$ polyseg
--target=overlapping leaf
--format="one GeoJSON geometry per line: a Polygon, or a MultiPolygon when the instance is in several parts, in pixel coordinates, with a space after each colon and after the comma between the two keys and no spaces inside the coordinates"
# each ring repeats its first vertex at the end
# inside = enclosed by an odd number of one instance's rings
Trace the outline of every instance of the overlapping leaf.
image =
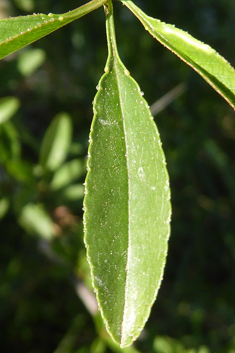
{"type": "Polygon", "coordinates": [[[167,250],[167,243],[169,235],[170,209],[170,202],[169,181],[159,135],[148,106],[142,95],[137,83],[133,80],[119,58],[116,47],[111,3],[110,1],[107,18],[107,31],[109,51],[109,55],[104,74],[98,86],[98,92],[94,101],[94,118],[91,129],[88,166],[88,175],[86,181],[86,194],[84,203],[85,213],[84,220],[87,251],[92,273],[94,287],[96,291],[99,304],[107,329],[116,342],[123,347],[130,345],[141,331],[149,315],[151,306],[156,297],[162,277],[167,250]]]}
{"type": "Polygon", "coordinates": [[[121,0],[124,5],[128,7],[141,22],[147,31],[162,44],[173,52],[196,71],[235,109],[235,71],[227,61],[209,46],[197,40],[187,33],[175,27],[148,16],[142,11],[130,0],[121,0]]]}

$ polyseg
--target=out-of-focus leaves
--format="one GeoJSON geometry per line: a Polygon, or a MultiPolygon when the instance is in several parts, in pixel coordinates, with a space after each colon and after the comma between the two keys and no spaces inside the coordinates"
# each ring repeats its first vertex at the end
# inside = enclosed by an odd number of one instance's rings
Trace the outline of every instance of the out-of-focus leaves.
{"type": "Polygon", "coordinates": [[[34,182],[33,167],[30,163],[24,160],[9,160],[7,164],[7,169],[8,173],[12,175],[17,181],[25,183],[34,182]]]}
{"type": "Polygon", "coordinates": [[[10,121],[9,121],[1,125],[0,126],[0,162],[5,163],[10,160],[17,160],[20,156],[21,150],[21,146],[16,128],[15,127],[10,121]]]}
{"type": "Polygon", "coordinates": [[[24,76],[29,76],[42,65],[45,60],[46,56],[45,51],[41,49],[25,49],[24,51],[20,53],[18,60],[18,69],[20,73],[24,76]]]}
{"type": "Polygon", "coordinates": [[[47,240],[52,240],[54,237],[53,223],[49,215],[42,204],[37,204],[29,203],[24,206],[21,211],[19,218],[19,222],[22,227],[28,232],[32,234],[37,235],[47,240]]]}
{"type": "Polygon", "coordinates": [[[8,197],[4,197],[0,199],[0,221],[3,217],[4,219],[4,217],[8,211],[9,207],[9,199],[8,197]]]}
{"type": "Polygon", "coordinates": [[[34,8],[35,4],[34,0],[14,0],[14,1],[16,5],[17,6],[21,9],[28,12],[32,12],[34,8]]]}
{"type": "Polygon", "coordinates": [[[52,180],[50,186],[52,190],[57,190],[67,185],[84,175],[86,170],[86,166],[84,161],[80,159],[74,159],[64,164],[59,168],[55,172],[52,180]]]}
{"type": "Polygon", "coordinates": [[[45,170],[54,171],[63,163],[67,156],[71,142],[72,136],[72,121],[70,116],[66,113],[61,113],[55,117],[51,123],[45,134],[42,144],[40,152],[40,156],[39,161],[41,165],[45,170]]]}
{"type": "Polygon", "coordinates": [[[81,184],[74,184],[76,185],[71,185],[67,187],[62,191],[61,192],[64,197],[68,200],[73,201],[77,201],[83,198],[84,194],[84,186],[81,184]]]}
{"type": "Polygon", "coordinates": [[[0,124],[1,124],[12,118],[20,106],[20,102],[18,98],[14,97],[5,97],[0,99],[0,124]]]}

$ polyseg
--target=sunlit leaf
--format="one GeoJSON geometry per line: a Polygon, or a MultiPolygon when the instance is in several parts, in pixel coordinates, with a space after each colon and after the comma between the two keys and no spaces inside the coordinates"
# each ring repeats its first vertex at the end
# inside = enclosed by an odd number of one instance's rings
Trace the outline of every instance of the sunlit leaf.
{"type": "Polygon", "coordinates": [[[14,116],[14,115],[19,108],[20,106],[20,102],[18,98],[14,97],[5,97],[0,99],[0,124],[1,124],[5,122],[14,116]]]}
{"type": "Polygon", "coordinates": [[[6,56],[31,43],[36,41],[41,38],[56,30],[77,19],[98,8],[104,4],[107,0],[94,0],[74,10],[61,15],[51,14],[46,15],[44,14],[35,14],[27,16],[13,17],[0,20],[0,60],[6,56]]]}
{"type": "Polygon", "coordinates": [[[72,135],[72,121],[70,117],[67,113],[61,113],[55,117],[46,132],[42,144],[40,154],[40,163],[46,170],[55,171],[64,161],[67,155],[71,143],[72,135]]]}
{"type": "Polygon", "coordinates": [[[74,181],[83,175],[85,171],[85,166],[84,162],[80,159],[73,159],[73,160],[63,164],[55,173],[52,180],[50,185],[52,190],[57,190],[69,184],[73,181],[74,181]]]}
{"type": "Polygon", "coordinates": [[[95,289],[100,308],[108,331],[115,341],[122,347],[129,346],[139,335],[150,313],[151,307],[156,297],[162,279],[167,249],[171,208],[170,201],[169,181],[163,152],[159,135],[148,106],[137,84],[131,77],[119,58],[116,47],[111,3],[109,2],[109,13],[107,17],[107,31],[109,50],[109,55],[104,75],[99,83],[98,92],[94,101],[94,118],[91,129],[88,165],[88,173],[85,186],[84,215],[85,241],[95,289]]]}
{"type": "Polygon", "coordinates": [[[177,55],[181,59],[194,69],[197,72],[235,109],[235,71],[228,62],[213,49],[209,46],[194,38],[186,32],[174,26],[148,16],[143,12],[130,0],[121,0],[123,4],[127,6],[141,22],[147,31],[162,44],[177,55]]]}
{"type": "Polygon", "coordinates": [[[45,60],[46,56],[45,51],[41,49],[29,49],[22,52],[21,53],[19,57],[17,66],[20,73],[25,76],[29,76],[30,75],[42,65],[45,60]]]}
{"type": "Polygon", "coordinates": [[[53,223],[50,217],[44,208],[43,205],[39,204],[27,203],[22,209],[20,214],[19,221],[20,225],[28,232],[46,239],[47,240],[51,240],[54,236],[53,223]]]}

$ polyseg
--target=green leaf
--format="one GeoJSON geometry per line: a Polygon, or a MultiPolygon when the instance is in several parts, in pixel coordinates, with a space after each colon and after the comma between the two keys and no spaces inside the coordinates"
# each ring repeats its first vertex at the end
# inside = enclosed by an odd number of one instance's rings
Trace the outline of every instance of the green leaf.
{"type": "Polygon", "coordinates": [[[40,154],[40,164],[47,170],[51,171],[55,171],[64,161],[67,156],[71,142],[72,136],[72,121],[69,115],[65,113],[61,113],[55,117],[46,132],[42,144],[40,154]]]}
{"type": "Polygon", "coordinates": [[[4,197],[0,199],[0,220],[4,218],[4,217],[7,213],[9,209],[10,204],[9,199],[10,198],[4,197]]]}
{"type": "Polygon", "coordinates": [[[51,182],[50,186],[52,190],[57,190],[66,186],[83,175],[85,171],[85,166],[84,162],[80,159],[75,159],[73,160],[68,162],[62,165],[55,173],[51,182]]]}
{"type": "Polygon", "coordinates": [[[20,214],[19,221],[20,225],[28,232],[39,236],[47,240],[51,240],[53,239],[55,234],[54,231],[53,227],[53,223],[49,215],[44,208],[43,205],[39,204],[27,203],[22,209],[20,214]]]}
{"type": "Polygon", "coordinates": [[[140,21],[148,32],[162,44],[174,53],[181,59],[190,66],[206,80],[235,110],[235,71],[227,61],[209,46],[194,38],[186,32],[175,27],[148,16],[143,12],[130,0],[121,0],[123,4],[129,8],[140,21]]]}
{"type": "Polygon", "coordinates": [[[29,44],[34,42],[56,30],[77,19],[98,8],[104,4],[107,0],[94,0],[74,10],[67,13],[61,15],[49,14],[48,15],[42,14],[35,14],[27,16],[22,16],[13,18],[1,19],[0,22],[0,59],[1,59],[8,55],[29,44]]]}
{"type": "Polygon", "coordinates": [[[16,160],[20,159],[21,150],[21,146],[18,133],[14,125],[9,121],[8,121],[1,125],[0,126],[0,162],[4,164],[8,162],[9,159],[16,160]]]}
{"type": "Polygon", "coordinates": [[[12,118],[20,106],[20,102],[18,98],[14,97],[5,97],[0,99],[0,124],[1,124],[12,118]]]}
{"type": "Polygon", "coordinates": [[[162,279],[167,250],[171,209],[168,173],[158,131],[152,117],[148,106],[137,84],[131,77],[119,58],[116,46],[111,2],[108,2],[107,31],[109,54],[104,75],[99,83],[98,92],[94,101],[94,118],[91,129],[88,165],[88,173],[85,184],[84,217],[85,238],[88,260],[90,264],[94,286],[100,309],[108,331],[115,341],[122,347],[130,345],[139,335],[150,313],[151,307],[156,297],[162,279]]]}
{"type": "Polygon", "coordinates": [[[45,51],[41,49],[30,49],[26,50],[26,48],[24,51],[20,53],[17,65],[19,72],[24,76],[29,76],[41,66],[45,60],[46,56],[45,51]]]}

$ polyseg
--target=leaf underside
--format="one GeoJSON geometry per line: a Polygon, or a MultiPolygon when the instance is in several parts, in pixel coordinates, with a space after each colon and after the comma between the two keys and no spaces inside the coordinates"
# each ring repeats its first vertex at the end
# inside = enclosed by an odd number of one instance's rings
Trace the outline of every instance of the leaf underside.
{"type": "Polygon", "coordinates": [[[140,21],[148,32],[162,44],[170,50],[202,76],[235,110],[235,70],[225,59],[209,46],[197,40],[187,33],[179,29],[174,26],[148,16],[142,11],[130,0],[121,0],[122,3],[129,8],[140,21]]]}
{"type": "Polygon", "coordinates": [[[111,15],[109,13],[107,21],[107,31],[109,47],[109,55],[104,75],[99,82],[98,91],[94,101],[94,119],[91,127],[88,166],[88,173],[85,184],[84,217],[85,239],[88,258],[91,268],[94,286],[101,311],[108,331],[115,341],[123,347],[130,345],[139,335],[149,315],[152,304],[156,297],[162,278],[166,255],[171,210],[170,201],[169,181],[159,135],[148,106],[142,95],[137,83],[132,79],[120,60],[117,53],[111,15]]]}

